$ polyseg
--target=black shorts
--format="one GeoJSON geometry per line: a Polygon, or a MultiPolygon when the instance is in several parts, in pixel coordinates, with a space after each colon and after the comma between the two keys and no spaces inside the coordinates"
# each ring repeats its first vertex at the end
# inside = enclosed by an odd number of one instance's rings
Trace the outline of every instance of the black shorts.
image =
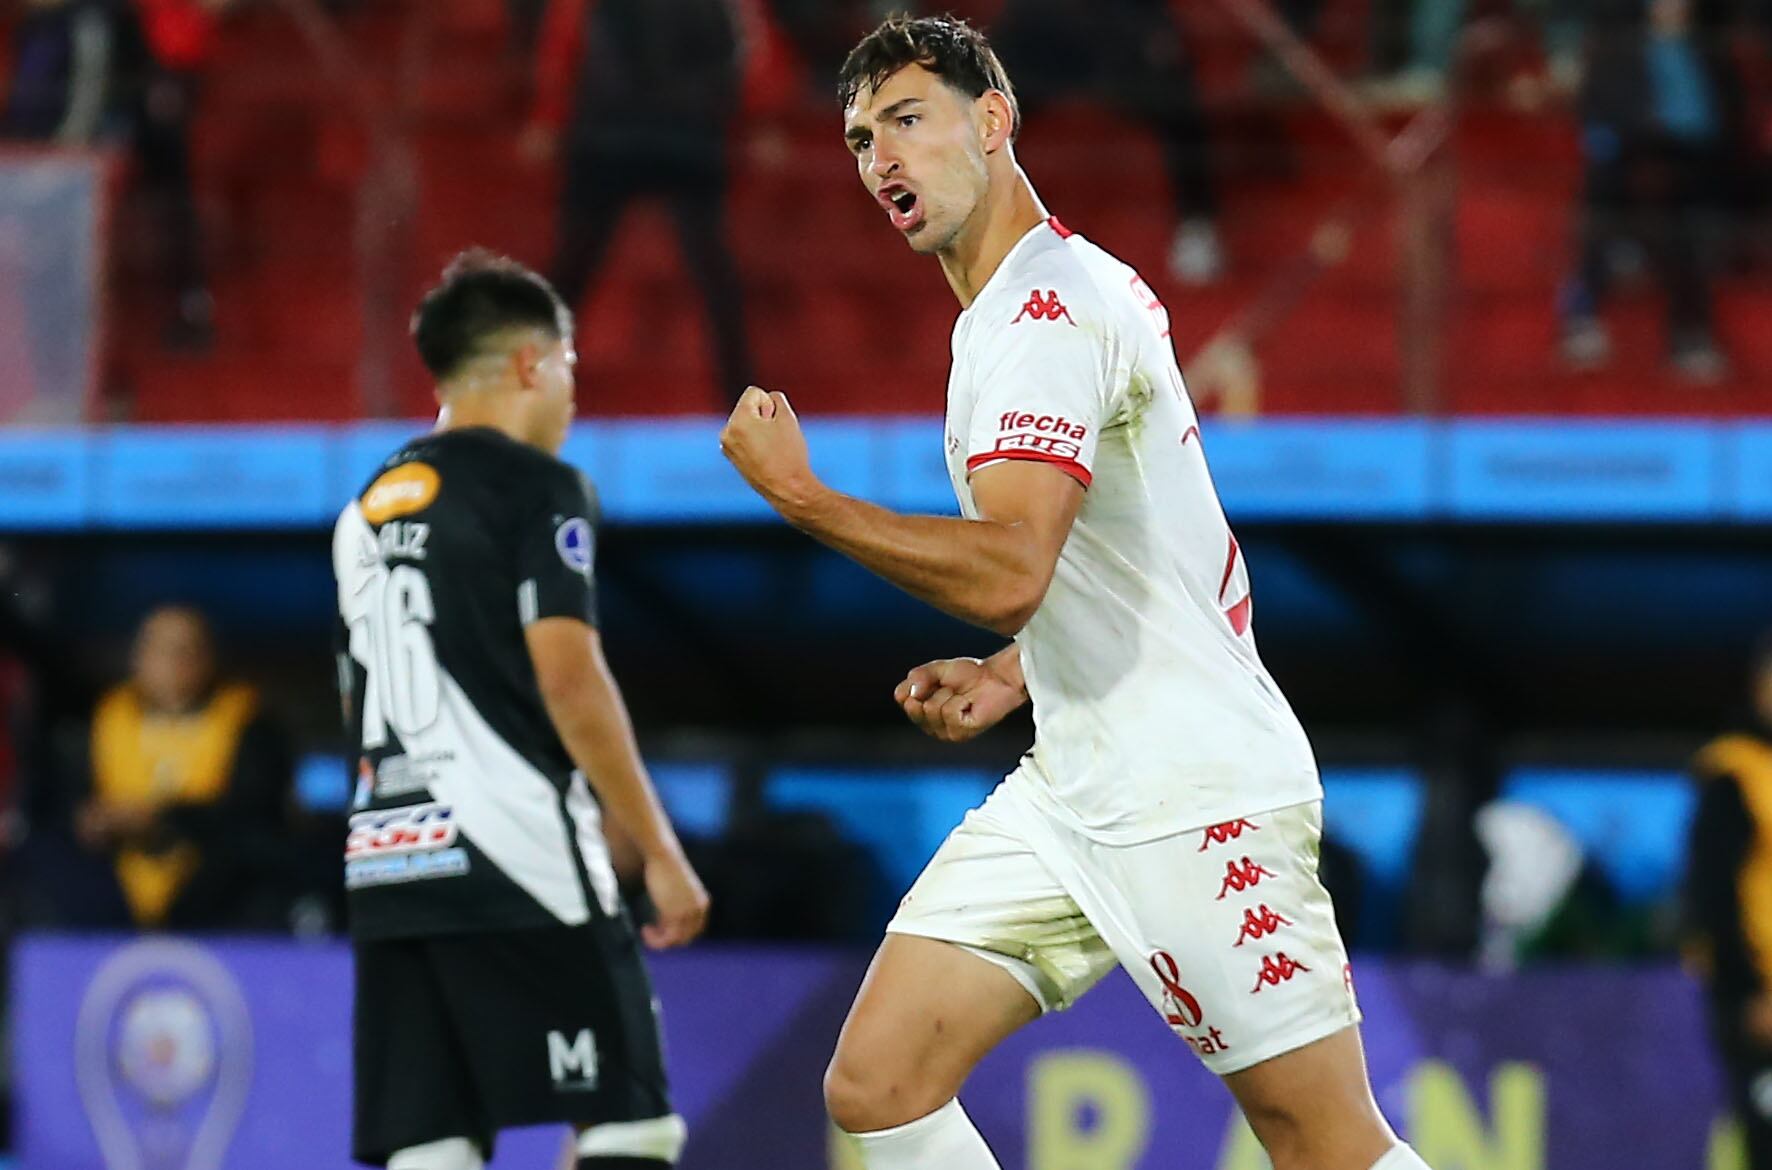
{"type": "Polygon", "coordinates": [[[558,1122],[584,1126],[661,1117],[671,1113],[653,992],[628,920],[599,918],[586,925],[355,942],[353,1155],[359,1161],[381,1166],[400,1149],[452,1137],[469,1137],[490,1157],[497,1129],[558,1122]]]}

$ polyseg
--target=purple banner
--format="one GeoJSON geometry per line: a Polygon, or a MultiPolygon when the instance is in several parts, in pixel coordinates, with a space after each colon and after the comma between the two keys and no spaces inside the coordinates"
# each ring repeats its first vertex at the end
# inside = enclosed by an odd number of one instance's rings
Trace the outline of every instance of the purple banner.
{"type": "MultiPolygon", "coordinates": [[[[350,961],[345,947],[274,942],[30,938],[15,951],[15,1074],[19,1155],[23,1170],[299,1170],[346,1170],[348,1161],[350,961]]],[[[1735,1170],[1739,1144],[1719,1116],[1719,1092],[1696,990],[1675,970],[1590,968],[1496,978],[1430,966],[1367,964],[1358,967],[1368,1053],[1381,1105],[1438,1170],[1735,1170]]],[[[1223,1090],[1163,1025],[1123,976],[1115,976],[1071,1012],[1034,1024],[986,1061],[966,1090],[965,1104],[1008,1170],[1261,1170],[1266,1164],[1223,1090]]],[[[705,947],[654,962],[677,1104],[692,1128],[684,1170],[854,1170],[831,1144],[819,1097],[827,1054],[865,966],[865,956],[833,952],[705,947]]],[[[524,1131],[501,1138],[495,1169],[547,1170],[559,1162],[561,1131],[524,1131]]]]}

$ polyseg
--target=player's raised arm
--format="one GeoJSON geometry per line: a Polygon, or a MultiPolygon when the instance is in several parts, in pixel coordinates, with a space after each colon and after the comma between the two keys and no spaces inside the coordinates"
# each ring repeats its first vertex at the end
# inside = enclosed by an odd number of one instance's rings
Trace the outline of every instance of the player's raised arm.
{"type": "Polygon", "coordinates": [[[1042,602],[1083,499],[1083,484],[1060,467],[1027,460],[1007,460],[982,469],[971,480],[981,518],[974,520],[898,514],[832,490],[811,473],[802,431],[785,396],[750,388],[741,399],[722,436],[722,450],[757,491],[792,524],[903,589],[954,616],[1008,636],[1018,633],[1042,602]]]}
{"type": "Polygon", "coordinates": [[[545,707],[565,746],[588,780],[604,809],[636,846],[642,858],[647,889],[659,919],[642,930],[649,945],[664,948],[688,942],[703,929],[708,909],[708,896],[686,858],[642,763],[624,700],[602,653],[599,632],[581,620],[552,616],[528,624],[525,635],[545,707]]]}

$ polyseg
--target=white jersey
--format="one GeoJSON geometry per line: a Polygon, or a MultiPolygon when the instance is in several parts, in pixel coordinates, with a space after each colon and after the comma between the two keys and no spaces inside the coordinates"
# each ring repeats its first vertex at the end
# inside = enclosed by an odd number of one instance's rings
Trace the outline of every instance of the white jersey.
{"type": "Polygon", "coordinates": [[[1052,219],[1020,240],[955,325],[946,424],[949,473],[964,515],[977,518],[969,476],[1002,459],[1033,459],[1059,466],[1087,487],[1085,498],[1041,607],[1016,638],[1037,725],[1034,747],[1011,782],[1030,786],[1029,795],[1076,830],[1107,844],[1131,844],[1321,798],[1321,787],[1309,739],[1255,651],[1248,573],[1209,476],[1195,414],[1173,352],[1166,311],[1136,271],[1052,219]]]}

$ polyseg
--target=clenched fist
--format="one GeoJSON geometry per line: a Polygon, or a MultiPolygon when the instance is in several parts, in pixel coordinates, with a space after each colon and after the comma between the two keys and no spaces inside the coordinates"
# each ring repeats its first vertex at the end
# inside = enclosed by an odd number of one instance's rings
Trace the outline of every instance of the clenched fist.
{"type": "Polygon", "coordinates": [[[817,482],[810,469],[808,450],[800,424],[784,394],[750,387],[742,394],[721,435],[721,451],[758,494],[779,510],[789,501],[806,497],[817,482]]]}
{"type": "Polygon", "coordinates": [[[895,690],[895,699],[913,723],[933,737],[948,742],[965,742],[993,726],[1027,701],[1026,691],[998,675],[987,663],[973,657],[933,661],[913,669],[895,690]]]}

